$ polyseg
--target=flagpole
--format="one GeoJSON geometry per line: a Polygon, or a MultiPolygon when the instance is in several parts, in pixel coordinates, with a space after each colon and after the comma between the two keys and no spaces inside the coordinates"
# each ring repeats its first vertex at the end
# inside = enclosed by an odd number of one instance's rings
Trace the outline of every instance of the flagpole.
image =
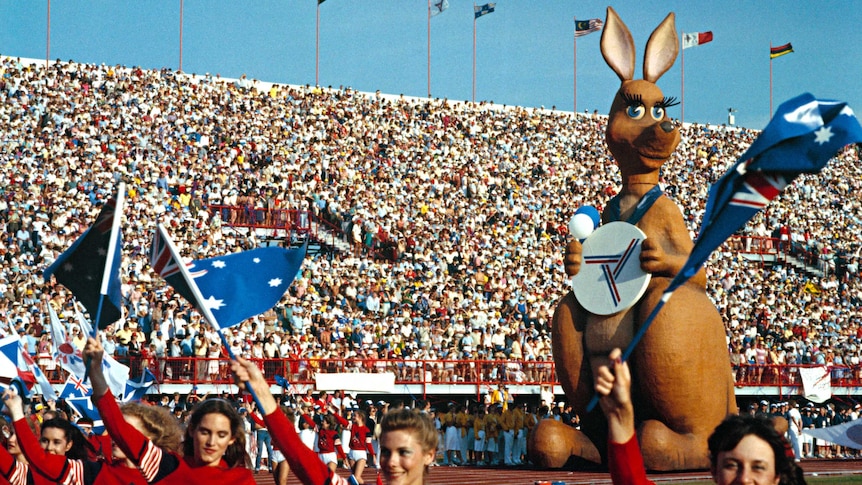
{"type": "Polygon", "coordinates": [[[51,4],[50,0],[47,0],[47,12],[46,35],[46,69],[49,65],[50,53],[50,16],[51,4]]]}
{"type": "Polygon", "coordinates": [[[772,115],[773,109],[773,69],[772,65],[773,59],[771,55],[772,46],[770,41],[770,49],[769,72],[769,117],[773,116],[772,115]]]}
{"type": "Polygon", "coordinates": [[[317,4],[316,15],[316,42],[315,65],[315,85],[319,87],[319,36],[320,14],[320,3],[318,0],[317,4]]]}
{"type": "MultiPolygon", "coordinates": [[[[192,292],[195,299],[200,305],[199,311],[202,313],[205,320],[218,334],[227,352],[230,359],[236,361],[236,357],[233,353],[229,344],[211,310],[205,303],[199,288],[189,272],[181,257],[177,248],[162,224],[158,222],[156,230],[161,232],[163,238],[173,258],[177,261],[177,265],[183,278],[192,292]]],[[[246,382],[246,390],[253,398],[259,409],[263,409],[258,397],[250,385],[246,382]]],[[[194,302],[190,302],[195,306],[194,302]]]]}
{"type": "Polygon", "coordinates": [[[183,68],[183,24],[184,4],[184,0],[180,0],[179,30],[179,71],[182,72],[183,68]]]}
{"type": "Polygon", "coordinates": [[[681,124],[684,123],[684,111],[685,101],[684,78],[685,67],[684,60],[684,52],[685,48],[682,45],[681,52],[681,115],[680,120],[681,124]]]}
{"type": "Polygon", "coordinates": [[[428,98],[431,98],[431,0],[428,0],[427,25],[427,88],[428,98]]]}
{"type": "Polygon", "coordinates": [[[472,74],[472,95],[471,100],[475,103],[476,77],[476,20],[475,9],[476,5],[474,2],[474,11],[473,34],[473,51],[472,74]]]}
{"type": "MultiPolygon", "coordinates": [[[[575,36],[573,31],[573,54],[574,52],[573,61],[573,111],[577,116],[577,68],[576,70],[577,62],[577,36],[575,36]]],[[[575,16],[574,19],[575,31],[577,31],[577,19],[575,16]]]]}

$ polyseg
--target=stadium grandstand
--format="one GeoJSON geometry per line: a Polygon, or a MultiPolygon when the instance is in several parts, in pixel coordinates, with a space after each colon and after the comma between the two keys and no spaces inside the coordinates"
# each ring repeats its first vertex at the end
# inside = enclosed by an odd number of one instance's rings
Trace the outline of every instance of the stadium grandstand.
{"type": "MultiPolygon", "coordinates": [[[[199,259],[264,245],[296,245],[309,240],[309,253],[291,289],[275,309],[227,330],[232,353],[258,361],[271,382],[285,378],[284,393],[306,394],[325,374],[394,375],[393,398],[414,399],[455,395],[478,399],[503,382],[518,398],[538,400],[548,393],[563,394],[556,384],[548,327],[556,302],[569,288],[561,263],[569,218],[580,205],[603,207],[619,186],[619,173],[604,144],[605,115],[395,96],[188,74],[167,70],[1,58],[0,66],[0,215],[6,234],[0,241],[0,334],[24,333],[27,350],[58,389],[69,377],[61,364],[84,346],[79,307],[66,289],[40,274],[92,223],[102,203],[122,180],[127,186],[121,273],[126,316],[100,333],[104,346],[136,376],[146,367],[157,377],[159,393],[232,392],[226,354],[216,333],[148,267],[147,250],[157,221],[166,226],[185,257],[199,259]],[[47,306],[55,308],[70,342],[52,342],[47,306]]],[[[831,392],[840,406],[852,407],[862,394],[862,348],[860,258],[860,147],[848,147],[819,175],[801,177],[708,261],[709,294],[723,317],[740,406],[767,396],[776,400],[803,393],[799,369],[825,366],[831,374],[831,392]]],[[[685,123],[680,146],[661,174],[665,193],[678,203],[694,237],[705,205],[707,189],[747,148],[759,132],[743,128],[685,123]]]]}

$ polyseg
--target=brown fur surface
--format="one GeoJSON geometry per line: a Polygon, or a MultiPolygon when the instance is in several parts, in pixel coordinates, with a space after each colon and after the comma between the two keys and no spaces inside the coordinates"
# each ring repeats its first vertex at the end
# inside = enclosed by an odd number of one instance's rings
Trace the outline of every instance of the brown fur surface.
{"type": "MultiPolygon", "coordinates": [[[[705,292],[706,275],[703,270],[675,291],[629,359],[633,380],[633,394],[638,434],[647,469],[659,471],[704,469],[709,466],[706,441],[715,426],[736,408],[723,322],[705,292]]],[[[586,405],[594,393],[593,374],[614,347],[626,348],[638,326],[657,304],[665,288],[686,261],[693,245],[677,204],[661,196],[636,225],[646,234],[641,253],[641,268],[653,276],[643,299],[630,309],[610,316],[593,315],[584,310],[571,293],[559,301],[553,320],[553,349],[558,379],[574,409],[582,418],[582,430],[566,429],[541,422],[529,440],[529,455],[538,466],[561,467],[574,456],[591,461],[606,461],[607,425],[598,407],[586,416],[586,405]]],[[[679,44],[671,12],[649,38],[644,59],[644,80],[633,80],[635,52],[631,33],[610,6],[601,41],[603,57],[622,80],[609,114],[606,142],[620,169],[623,181],[620,193],[621,221],[629,216],[642,196],[659,182],[659,169],[676,149],[681,136],[664,111],[665,98],[655,82],[674,64],[679,44]],[[637,118],[637,107],[638,102],[643,108],[643,116],[637,118]]],[[[567,275],[577,274],[582,260],[581,244],[577,240],[567,244],[565,260],[567,275]]],[[[602,216],[603,222],[610,222],[607,211],[602,216]]]]}

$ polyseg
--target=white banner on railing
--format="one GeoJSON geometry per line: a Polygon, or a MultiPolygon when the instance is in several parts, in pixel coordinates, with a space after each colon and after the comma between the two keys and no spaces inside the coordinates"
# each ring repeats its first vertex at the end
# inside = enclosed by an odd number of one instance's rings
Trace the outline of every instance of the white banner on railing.
{"type": "Polygon", "coordinates": [[[803,386],[804,397],[808,400],[818,403],[823,403],[832,397],[831,382],[831,374],[829,369],[825,366],[800,368],[799,371],[803,386]]]}
{"type": "Polygon", "coordinates": [[[395,382],[395,373],[317,373],[315,377],[316,385],[316,390],[332,391],[343,390],[349,392],[361,392],[390,393],[394,392],[395,382]]]}

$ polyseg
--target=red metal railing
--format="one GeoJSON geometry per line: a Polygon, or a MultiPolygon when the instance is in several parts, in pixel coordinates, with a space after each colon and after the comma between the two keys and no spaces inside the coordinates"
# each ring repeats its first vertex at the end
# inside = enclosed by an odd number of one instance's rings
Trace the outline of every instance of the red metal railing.
{"type": "MultiPolygon", "coordinates": [[[[553,361],[473,360],[411,360],[291,358],[287,359],[254,359],[270,383],[275,383],[275,376],[280,375],[293,384],[312,385],[316,373],[376,373],[391,372],[395,374],[397,384],[451,384],[492,385],[504,381],[515,384],[534,385],[557,384],[553,361]]],[[[131,377],[139,376],[146,365],[156,376],[158,381],[165,384],[232,384],[228,359],[218,359],[183,357],[143,359],[139,357],[117,358],[129,366],[131,377]]],[[[797,369],[816,365],[744,365],[732,366],[736,387],[794,387],[802,385],[797,369]]],[[[862,387],[862,365],[856,366],[830,366],[832,388],[862,387]]],[[[49,379],[54,383],[63,383],[67,376],[63,370],[48,372],[49,379]]]]}
{"type": "Polygon", "coordinates": [[[309,211],[282,209],[269,209],[250,206],[209,205],[208,209],[214,213],[218,213],[223,224],[235,227],[251,227],[265,229],[276,229],[300,232],[307,232],[311,230],[311,219],[313,214],[309,211]]]}

